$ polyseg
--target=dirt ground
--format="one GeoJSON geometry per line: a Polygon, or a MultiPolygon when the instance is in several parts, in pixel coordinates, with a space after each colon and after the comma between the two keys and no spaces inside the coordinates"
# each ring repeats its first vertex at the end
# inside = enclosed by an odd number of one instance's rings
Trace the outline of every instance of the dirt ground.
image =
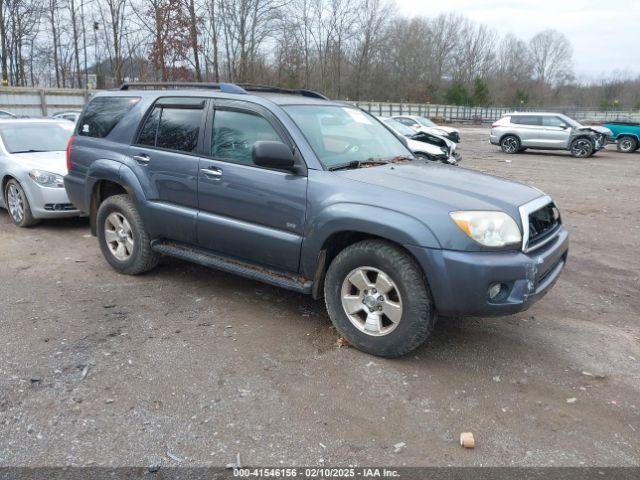
{"type": "Polygon", "coordinates": [[[527,312],[503,318],[441,318],[432,339],[410,356],[395,360],[378,359],[350,348],[340,348],[321,301],[169,258],[147,276],[129,277],[116,274],[103,259],[85,219],[49,222],[28,230],[12,227],[5,211],[0,211],[0,465],[226,465],[239,454],[244,465],[517,466],[640,465],[640,154],[618,154],[612,146],[589,160],[576,160],[564,153],[529,153],[508,157],[488,143],[487,128],[462,128],[463,166],[531,183],[555,197],[571,235],[569,264],[552,292],[527,312]],[[462,431],[473,431],[478,446],[473,450],[462,449],[457,440],[462,431]]]}

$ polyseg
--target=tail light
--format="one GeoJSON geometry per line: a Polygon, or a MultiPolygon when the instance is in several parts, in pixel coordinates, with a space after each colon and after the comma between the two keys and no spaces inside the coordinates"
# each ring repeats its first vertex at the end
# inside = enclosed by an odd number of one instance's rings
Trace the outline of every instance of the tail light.
{"type": "Polygon", "coordinates": [[[66,148],[66,163],[68,172],[72,171],[71,170],[71,148],[74,138],[73,134],[69,139],[66,148]]]}
{"type": "Polygon", "coordinates": [[[495,123],[491,125],[491,128],[495,128],[498,127],[498,123],[495,123]]]}

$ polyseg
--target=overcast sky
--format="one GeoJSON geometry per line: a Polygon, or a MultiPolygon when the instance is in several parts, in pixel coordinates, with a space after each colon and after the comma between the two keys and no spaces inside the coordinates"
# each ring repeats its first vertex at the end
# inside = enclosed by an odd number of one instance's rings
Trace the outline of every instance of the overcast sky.
{"type": "Polygon", "coordinates": [[[434,16],[443,12],[455,12],[491,27],[502,35],[511,32],[526,40],[542,30],[552,28],[564,33],[572,44],[574,51],[573,56],[575,71],[579,79],[584,80],[610,76],[616,69],[636,76],[640,74],[640,0],[448,0],[396,0],[400,14],[407,16],[434,16]]]}

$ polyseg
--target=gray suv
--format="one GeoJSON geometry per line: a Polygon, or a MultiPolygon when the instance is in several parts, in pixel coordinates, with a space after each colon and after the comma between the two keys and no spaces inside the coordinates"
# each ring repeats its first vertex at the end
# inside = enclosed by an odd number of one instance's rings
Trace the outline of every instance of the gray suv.
{"type": "Polygon", "coordinates": [[[592,126],[584,126],[564,114],[551,113],[515,112],[506,115],[491,126],[490,142],[495,145],[500,145],[503,152],[510,154],[521,152],[530,149],[555,150],[568,150],[573,157],[583,158],[591,156],[606,146],[608,137],[612,134],[610,130],[604,127],[592,126]]]}
{"type": "Polygon", "coordinates": [[[324,299],[330,317],[340,334],[359,349],[376,355],[394,357],[408,353],[428,338],[438,315],[505,315],[524,310],[547,293],[557,279],[567,259],[568,236],[553,200],[535,188],[481,173],[415,158],[401,138],[370,114],[310,91],[221,84],[184,89],[160,89],[158,85],[124,85],[121,90],[97,93],[85,107],[68,148],[68,175],[63,179],[71,201],[88,215],[105,259],[119,272],[136,275],[152,269],[165,254],[324,299]]]}

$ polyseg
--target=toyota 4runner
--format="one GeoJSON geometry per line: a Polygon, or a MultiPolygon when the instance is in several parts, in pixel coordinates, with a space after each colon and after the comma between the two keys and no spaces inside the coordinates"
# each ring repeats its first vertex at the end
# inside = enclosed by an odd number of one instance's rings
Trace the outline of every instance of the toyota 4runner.
{"type": "Polygon", "coordinates": [[[553,200],[535,188],[482,173],[416,159],[400,137],[370,114],[347,104],[330,101],[316,92],[229,84],[175,86],[132,84],[115,91],[97,93],[85,108],[67,148],[68,174],[63,180],[71,202],[89,215],[105,259],[119,272],[138,275],[155,267],[161,255],[169,255],[324,299],[330,318],[340,333],[354,346],[371,354],[392,357],[409,353],[428,337],[438,316],[505,315],[524,310],[550,290],[567,260],[568,236],[553,200]]]}

